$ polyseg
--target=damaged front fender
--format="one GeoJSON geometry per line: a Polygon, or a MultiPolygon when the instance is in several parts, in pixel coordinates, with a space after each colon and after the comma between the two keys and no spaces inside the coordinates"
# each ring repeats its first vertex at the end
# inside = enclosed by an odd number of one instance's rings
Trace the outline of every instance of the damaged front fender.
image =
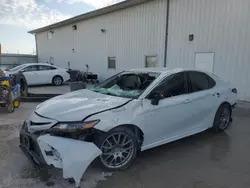
{"type": "Polygon", "coordinates": [[[52,165],[58,168],[63,169],[63,176],[65,179],[70,178],[74,178],[77,187],[79,186],[82,177],[87,168],[92,161],[102,153],[100,149],[94,144],[89,142],[80,141],[67,138],[58,137],[47,134],[42,136],[38,137],[38,144],[45,160],[48,165],[52,165]]]}

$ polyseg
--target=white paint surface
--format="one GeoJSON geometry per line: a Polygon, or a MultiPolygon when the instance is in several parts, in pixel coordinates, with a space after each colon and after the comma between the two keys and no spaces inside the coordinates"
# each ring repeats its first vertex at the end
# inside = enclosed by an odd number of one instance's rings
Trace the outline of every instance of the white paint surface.
{"type": "Polygon", "coordinates": [[[199,70],[208,72],[213,73],[214,61],[214,53],[195,53],[195,68],[199,70]]]}
{"type": "Polygon", "coordinates": [[[20,72],[22,72],[25,77],[27,82],[29,86],[31,85],[35,85],[52,84],[53,79],[55,76],[59,76],[61,77],[63,82],[68,81],[70,78],[70,76],[66,69],[54,66],[47,63],[28,63],[30,64],[25,64],[15,67],[15,68],[5,72],[7,75],[10,74],[14,74],[20,72]],[[50,70],[44,70],[45,68],[48,69],[52,69],[50,70]]]}
{"type": "Polygon", "coordinates": [[[250,101],[250,89],[249,85],[250,81],[250,55],[249,51],[250,47],[250,26],[249,22],[250,14],[250,0],[170,0],[170,5],[168,43],[167,66],[171,68],[179,67],[184,68],[194,68],[195,54],[197,52],[215,52],[214,69],[214,74],[215,74],[224,80],[233,84],[239,90],[239,99],[250,101]],[[190,42],[188,38],[189,34],[194,34],[194,40],[190,42]]]}
{"type": "MultiPolygon", "coordinates": [[[[73,37],[72,25],[61,27],[56,29],[52,40],[47,40],[47,31],[37,34],[38,57],[40,62],[49,62],[50,57],[53,57],[55,64],[66,68],[68,62],[71,62],[72,68],[75,69],[85,70],[85,65],[89,63],[90,71],[98,74],[102,80],[120,71],[130,68],[139,68],[145,66],[145,55],[157,55],[157,66],[162,67],[164,63],[167,5],[167,0],[154,0],[149,2],[136,6],[77,23],[78,29],[75,33],[75,40],[73,37]],[[107,60],[109,56],[117,58],[117,70],[107,70],[107,60]],[[73,45],[73,40],[75,41],[74,47],[76,52],[72,52],[73,45]],[[106,29],[105,33],[101,33],[101,29],[106,29]]],[[[250,79],[250,65],[249,61],[250,57],[249,49],[250,39],[250,26],[249,21],[250,13],[249,9],[250,5],[250,1],[245,0],[170,0],[169,15],[167,57],[167,66],[171,68],[194,68],[195,56],[195,52],[213,52],[216,54],[213,72],[224,80],[234,84],[238,90],[240,99],[250,101],[250,89],[249,85],[250,79]],[[194,34],[194,40],[189,42],[188,38],[188,34],[194,34]]]]}
{"type": "Polygon", "coordinates": [[[77,187],[79,186],[82,177],[85,171],[89,165],[95,158],[101,154],[101,150],[97,146],[92,143],[75,140],[47,135],[43,135],[38,138],[38,143],[42,153],[48,165],[53,165],[58,168],[63,168],[63,176],[65,179],[70,178],[74,178],[77,187]],[[44,151],[51,151],[52,147],[57,150],[61,157],[61,160],[55,156],[47,156],[44,151]]]}
{"type": "MultiPolygon", "coordinates": [[[[158,105],[153,105],[148,97],[152,90],[160,84],[164,79],[173,74],[179,73],[183,71],[187,72],[194,69],[175,69],[171,70],[167,69],[158,69],[153,68],[149,69],[131,70],[141,72],[145,71],[153,72],[158,70],[160,74],[150,86],[144,91],[140,97],[129,102],[129,98],[116,97],[85,90],[78,91],[57,97],[42,104],[37,107],[36,113],[49,119],[43,122],[51,122],[51,118],[59,122],[78,122],[89,116],[85,121],[101,120],[95,126],[95,128],[106,132],[120,125],[136,125],[141,129],[144,135],[144,141],[141,150],[145,150],[180,139],[184,137],[198,133],[212,127],[215,115],[218,109],[222,103],[227,102],[232,105],[237,102],[237,94],[233,93],[231,86],[212,74],[208,73],[216,82],[215,87],[205,90],[177,96],[165,98],[160,100],[158,105]],[[107,110],[118,106],[125,104],[119,108],[112,110],[107,110]],[[102,111],[102,113],[97,113],[102,111]]],[[[39,120],[32,120],[32,117],[38,115],[31,115],[30,121],[36,122],[39,120]]],[[[44,129],[45,125],[35,127],[44,129]]],[[[47,125],[51,127],[52,124],[47,125]]]]}
{"type": "Polygon", "coordinates": [[[52,40],[47,40],[47,31],[36,34],[38,51],[38,56],[39,62],[49,62],[50,57],[53,57],[55,65],[66,68],[68,67],[68,62],[70,62],[71,68],[74,69],[86,70],[86,64],[89,64],[89,71],[99,74],[100,80],[102,80],[109,77],[114,74],[127,69],[145,67],[145,56],[157,55],[157,67],[163,67],[164,63],[165,36],[167,1],[165,0],[155,0],[146,3],[107,14],[97,17],[75,23],[77,25],[77,29],[73,34],[72,25],[70,25],[53,29],[54,32],[52,40]],[[108,57],[116,57],[116,70],[108,69],[108,57]],[[101,29],[105,29],[105,32],[101,32],[101,29]],[[74,47],[74,52],[71,51],[74,47]]]}

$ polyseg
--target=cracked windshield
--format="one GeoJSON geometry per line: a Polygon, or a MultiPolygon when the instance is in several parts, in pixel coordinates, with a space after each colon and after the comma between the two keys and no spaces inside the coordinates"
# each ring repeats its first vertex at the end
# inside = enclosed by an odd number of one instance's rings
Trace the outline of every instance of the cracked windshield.
{"type": "Polygon", "coordinates": [[[104,94],[116,96],[120,97],[135,98],[139,97],[143,92],[155,79],[158,75],[157,73],[141,73],[123,72],[105,81],[99,85],[89,90],[96,92],[98,92],[104,94]]]}

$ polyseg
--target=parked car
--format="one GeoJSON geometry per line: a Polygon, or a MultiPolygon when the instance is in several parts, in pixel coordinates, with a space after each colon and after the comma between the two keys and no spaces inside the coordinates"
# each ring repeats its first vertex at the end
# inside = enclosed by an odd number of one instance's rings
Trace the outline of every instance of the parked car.
{"type": "Polygon", "coordinates": [[[24,73],[19,72],[12,75],[13,76],[16,83],[20,85],[21,96],[26,97],[28,94],[28,87],[26,79],[24,75],[22,74],[24,73]]]}
{"type": "Polygon", "coordinates": [[[94,88],[90,89],[80,90],[57,97],[38,105],[27,121],[24,122],[20,135],[21,147],[38,163],[52,164],[57,167],[62,168],[67,175],[80,173],[79,178],[89,164],[99,154],[102,165],[110,169],[123,169],[129,166],[134,160],[139,152],[189,136],[206,130],[211,128],[216,132],[221,132],[228,128],[231,121],[232,110],[237,101],[237,89],[212,74],[195,70],[154,68],[139,69],[122,72],[108,79],[94,88]]]}
{"type": "Polygon", "coordinates": [[[6,73],[11,74],[15,74],[19,72],[22,72],[25,77],[27,81],[28,85],[36,85],[49,84],[53,84],[57,86],[61,85],[66,81],[70,80],[70,76],[66,69],[61,68],[45,63],[33,63],[29,64],[23,64],[6,71],[6,73]]]}

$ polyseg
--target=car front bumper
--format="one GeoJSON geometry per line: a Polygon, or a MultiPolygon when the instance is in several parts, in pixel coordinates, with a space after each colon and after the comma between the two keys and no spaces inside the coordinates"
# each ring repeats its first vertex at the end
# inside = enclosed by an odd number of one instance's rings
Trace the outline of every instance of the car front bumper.
{"type": "Polygon", "coordinates": [[[32,134],[28,132],[28,128],[26,122],[23,123],[20,133],[20,143],[19,148],[20,146],[21,150],[28,158],[29,159],[37,165],[41,166],[46,165],[47,165],[45,161],[41,151],[38,144],[37,139],[40,136],[33,134],[32,134]]]}
{"type": "Polygon", "coordinates": [[[61,168],[63,171],[63,176],[65,179],[70,178],[74,178],[77,188],[80,184],[80,181],[85,171],[91,162],[102,153],[100,149],[94,144],[90,142],[76,140],[67,138],[52,136],[48,134],[42,135],[31,134],[28,132],[28,128],[26,123],[24,123],[20,132],[20,147],[24,153],[38,165],[52,165],[57,168],[61,168]]]}

